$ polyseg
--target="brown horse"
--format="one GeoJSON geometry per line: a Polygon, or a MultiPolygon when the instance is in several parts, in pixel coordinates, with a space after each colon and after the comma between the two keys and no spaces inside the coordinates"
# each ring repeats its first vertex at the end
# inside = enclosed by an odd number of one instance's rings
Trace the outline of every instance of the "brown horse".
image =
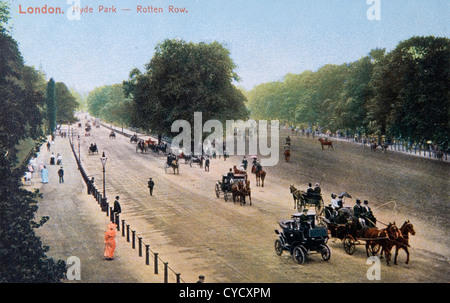
{"type": "Polygon", "coordinates": [[[252,168],[252,174],[253,172],[256,176],[256,186],[259,186],[264,187],[264,181],[266,174],[266,172],[265,171],[261,169],[257,174],[256,171],[256,165],[253,165],[252,168]]]}
{"type": "Polygon", "coordinates": [[[297,189],[294,185],[290,185],[290,191],[293,196],[294,202],[294,209],[296,209],[300,210],[301,202],[301,198],[303,193],[305,193],[304,191],[297,189]]]}
{"type": "Polygon", "coordinates": [[[325,140],[321,138],[317,139],[321,142],[322,150],[324,149],[324,146],[328,146],[328,150],[331,146],[332,149],[334,149],[333,146],[332,141],[328,141],[328,139],[325,139],[325,140]]]}
{"type": "Polygon", "coordinates": [[[369,258],[369,247],[372,247],[371,251],[374,251],[374,246],[379,245],[382,247],[381,253],[381,257],[384,251],[386,257],[387,265],[390,266],[391,254],[391,250],[395,244],[398,239],[401,235],[398,228],[395,223],[389,223],[387,227],[380,230],[376,228],[369,228],[365,231],[364,236],[366,239],[366,253],[369,258]]]}
{"type": "Polygon", "coordinates": [[[405,221],[400,229],[400,232],[402,236],[398,238],[395,244],[396,247],[394,259],[394,264],[397,265],[397,259],[398,253],[400,249],[404,249],[407,255],[407,259],[405,263],[408,264],[410,256],[408,248],[409,246],[409,234],[414,235],[415,235],[415,231],[412,223],[408,220],[409,221],[405,221]]]}
{"type": "Polygon", "coordinates": [[[289,150],[285,150],[284,153],[285,160],[286,162],[290,162],[290,152],[289,150]]]}
{"type": "Polygon", "coordinates": [[[247,202],[245,200],[247,195],[249,198],[249,205],[252,205],[251,196],[250,182],[251,181],[247,180],[243,182],[246,184],[244,185],[243,183],[241,190],[242,194],[241,199],[242,197],[241,204],[241,205],[246,203],[247,202]]]}

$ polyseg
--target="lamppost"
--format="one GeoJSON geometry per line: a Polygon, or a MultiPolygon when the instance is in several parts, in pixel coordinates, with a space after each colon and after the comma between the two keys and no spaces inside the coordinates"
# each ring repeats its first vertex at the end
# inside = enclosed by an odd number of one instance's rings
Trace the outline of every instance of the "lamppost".
{"type": "Polygon", "coordinates": [[[78,136],[77,140],[78,142],[78,161],[80,162],[81,161],[80,156],[80,145],[81,139],[79,135],[78,136]]]}
{"type": "Polygon", "coordinates": [[[106,155],[105,157],[105,152],[103,152],[101,157],[100,158],[103,168],[103,195],[104,199],[106,197],[105,190],[105,170],[107,159],[106,155]]]}

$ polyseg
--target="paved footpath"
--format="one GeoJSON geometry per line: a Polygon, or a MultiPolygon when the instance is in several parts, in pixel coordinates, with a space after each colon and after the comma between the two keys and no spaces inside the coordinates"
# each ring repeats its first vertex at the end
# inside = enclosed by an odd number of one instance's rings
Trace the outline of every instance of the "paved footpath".
{"type": "Polygon", "coordinates": [[[109,220],[105,213],[101,211],[99,206],[93,196],[87,194],[87,190],[77,166],[69,144],[69,139],[57,136],[54,143],[51,147],[51,151],[47,151],[45,143],[41,148],[37,160],[37,164],[42,163],[46,166],[49,172],[49,184],[42,184],[39,171],[34,172],[31,185],[26,186],[30,191],[37,187],[43,195],[43,199],[38,202],[39,209],[36,215],[36,222],[43,216],[49,216],[50,220],[35,232],[41,237],[42,244],[50,247],[47,256],[66,261],[70,256],[77,256],[80,260],[81,283],[102,283],[115,282],[130,283],[134,282],[163,283],[163,275],[154,275],[152,266],[146,266],[144,257],[139,257],[137,251],[133,249],[119,231],[117,232],[115,258],[111,261],[105,260],[103,255],[104,249],[104,236],[109,220]],[[64,183],[59,183],[58,170],[60,165],[49,165],[51,152],[62,154],[62,166],[64,170],[64,183]]]}

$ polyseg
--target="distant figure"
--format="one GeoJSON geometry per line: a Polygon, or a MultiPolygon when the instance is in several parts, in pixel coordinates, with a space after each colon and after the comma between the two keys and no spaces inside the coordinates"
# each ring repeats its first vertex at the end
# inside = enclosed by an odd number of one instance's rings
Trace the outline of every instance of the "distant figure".
{"type": "Polygon", "coordinates": [[[150,192],[150,196],[152,196],[154,186],[154,182],[151,177],[148,182],[148,187],[150,192]]]}
{"type": "Polygon", "coordinates": [[[45,165],[44,165],[41,171],[41,177],[42,183],[47,184],[45,183],[49,183],[48,172],[48,170],[47,170],[45,165]]]}
{"type": "Polygon", "coordinates": [[[54,165],[55,163],[55,156],[53,152],[50,157],[50,165],[54,165]]]}
{"type": "Polygon", "coordinates": [[[201,275],[200,274],[199,279],[197,282],[198,283],[204,283],[205,281],[205,276],[201,275]]]}
{"type": "Polygon", "coordinates": [[[108,229],[105,233],[105,239],[104,237],[105,247],[104,255],[106,259],[107,260],[113,260],[114,256],[114,253],[116,245],[115,237],[116,235],[116,228],[117,224],[111,223],[107,225],[108,229]]]}
{"type": "Polygon", "coordinates": [[[64,172],[63,167],[59,167],[61,168],[58,170],[59,179],[59,183],[64,183],[64,172]]]}
{"type": "Polygon", "coordinates": [[[50,151],[51,145],[49,140],[47,143],[47,150],[50,151]]]}
{"type": "Polygon", "coordinates": [[[244,155],[242,162],[242,167],[243,165],[244,170],[247,170],[248,165],[248,161],[244,155]]]}
{"type": "Polygon", "coordinates": [[[205,161],[205,171],[208,171],[209,173],[210,160],[208,156],[205,161]]]}
{"type": "Polygon", "coordinates": [[[121,207],[119,201],[119,196],[116,196],[116,200],[114,201],[114,205],[113,212],[117,213],[115,214],[120,214],[121,212],[121,207]]]}

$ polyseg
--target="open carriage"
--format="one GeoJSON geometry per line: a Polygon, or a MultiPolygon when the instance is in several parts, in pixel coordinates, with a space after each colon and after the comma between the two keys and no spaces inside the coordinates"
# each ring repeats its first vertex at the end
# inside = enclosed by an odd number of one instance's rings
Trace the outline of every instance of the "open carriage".
{"type": "Polygon", "coordinates": [[[223,196],[225,201],[227,201],[233,197],[233,192],[232,188],[233,184],[240,182],[238,181],[244,181],[244,183],[247,179],[247,176],[243,174],[235,174],[233,178],[231,179],[230,179],[227,174],[222,176],[222,180],[218,180],[215,185],[215,189],[216,197],[220,198],[221,194],[223,196]]]}

